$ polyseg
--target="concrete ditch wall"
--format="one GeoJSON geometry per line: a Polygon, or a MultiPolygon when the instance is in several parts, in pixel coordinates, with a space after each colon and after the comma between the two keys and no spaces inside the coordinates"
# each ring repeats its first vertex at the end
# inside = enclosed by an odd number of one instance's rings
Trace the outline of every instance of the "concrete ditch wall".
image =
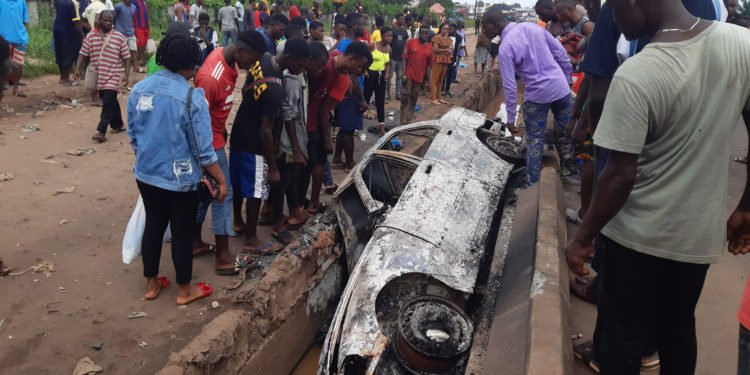
{"type": "MultiPolygon", "coordinates": [[[[323,320],[323,310],[330,305],[335,306],[343,282],[341,269],[337,261],[341,254],[338,246],[334,244],[335,234],[333,224],[322,227],[307,229],[308,237],[315,238],[312,244],[301,243],[286,250],[276,258],[259,281],[246,287],[235,299],[235,309],[226,311],[204,327],[201,333],[180,351],[171,355],[168,364],[157,374],[166,375],[229,374],[288,374],[306,352],[323,320]]],[[[501,95],[500,75],[495,73],[486,73],[481,80],[481,84],[464,90],[462,107],[472,110],[482,112],[501,95]]],[[[323,222],[331,222],[330,217],[323,222]]]]}

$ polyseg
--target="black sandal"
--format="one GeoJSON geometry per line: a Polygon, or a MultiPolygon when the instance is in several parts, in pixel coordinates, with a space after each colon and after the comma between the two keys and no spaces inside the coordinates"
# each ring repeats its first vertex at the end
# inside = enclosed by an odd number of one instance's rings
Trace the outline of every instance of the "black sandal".
{"type": "Polygon", "coordinates": [[[589,340],[580,345],[574,346],[574,353],[575,357],[582,361],[584,365],[588,367],[598,374],[600,371],[597,361],[593,357],[593,341],[589,340]]]}

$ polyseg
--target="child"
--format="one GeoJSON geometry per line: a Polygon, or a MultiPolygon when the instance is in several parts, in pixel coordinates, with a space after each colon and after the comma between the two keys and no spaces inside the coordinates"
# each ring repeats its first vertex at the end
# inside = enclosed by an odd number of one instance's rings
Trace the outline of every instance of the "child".
{"type": "Polygon", "coordinates": [[[218,38],[217,34],[213,28],[209,26],[210,16],[206,13],[201,13],[198,18],[199,26],[194,29],[194,34],[198,40],[199,45],[202,53],[201,66],[205,59],[218,45],[218,38]]]}
{"type": "Polygon", "coordinates": [[[477,40],[474,58],[474,68],[475,74],[478,74],[477,66],[481,64],[482,72],[484,74],[486,67],[489,57],[489,50],[490,42],[488,38],[484,34],[480,34],[477,39],[477,40]]]}

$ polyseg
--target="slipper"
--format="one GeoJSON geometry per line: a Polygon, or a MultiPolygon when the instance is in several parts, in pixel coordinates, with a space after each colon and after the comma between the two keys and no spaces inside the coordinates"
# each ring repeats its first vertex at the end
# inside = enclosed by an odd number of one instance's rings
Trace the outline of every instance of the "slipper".
{"type": "Polygon", "coordinates": [[[102,143],[106,141],[106,136],[100,133],[98,133],[91,137],[91,139],[99,143],[102,143]]]}
{"type": "Polygon", "coordinates": [[[257,259],[249,256],[242,256],[238,255],[235,259],[234,265],[229,268],[223,268],[215,269],[215,273],[218,275],[223,276],[238,274],[240,270],[246,268],[257,259]]]}
{"type": "Polygon", "coordinates": [[[574,347],[574,353],[575,357],[582,361],[584,365],[588,366],[590,368],[597,373],[601,373],[598,364],[598,363],[593,357],[593,341],[590,340],[574,347]]]}
{"type": "Polygon", "coordinates": [[[156,279],[159,281],[160,285],[159,292],[152,298],[145,298],[148,300],[153,300],[157,298],[162,290],[166,288],[170,285],[170,281],[165,277],[164,276],[160,276],[156,279]]]}
{"type": "Polygon", "coordinates": [[[119,127],[121,128],[116,128],[111,130],[110,133],[115,134],[123,132],[124,132],[127,130],[123,127],[119,127]]]}
{"type": "Polygon", "coordinates": [[[732,159],[734,160],[733,161],[744,164],[747,164],[748,162],[747,157],[736,157],[732,159]]]}
{"type": "Polygon", "coordinates": [[[193,257],[199,256],[211,253],[215,253],[216,249],[215,245],[211,244],[208,244],[208,248],[204,248],[198,249],[200,251],[196,252],[194,251],[197,249],[193,249],[193,257]]]}
{"type": "Polygon", "coordinates": [[[202,283],[196,283],[196,286],[202,291],[202,295],[201,295],[195,299],[189,301],[184,303],[178,303],[178,305],[185,305],[189,304],[198,300],[212,295],[213,289],[212,287],[206,284],[201,282],[202,283]]]}
{"type": "Polygon", "coordinates": [[[596,291],[591,286],[592,280],[593,282],[593,277],[589,277],[583,278],[579,277],[575,277],[569,284],[569,288],[572,294],[584,301],[596,305],[597,303],[597,298],[596,291]]]}
{"type": "Polygon", "coordinates": [[[284,231],[277,233],[272,232],[272,237],[279,241],[281,243],[285,245],[287,245],[292,242],[293,238],[292,234],[288,230],[284,230],[284,231]]]}
{"type": "Polygon", "coordinates": [[[246,253],[266,255],[267,254],[272,254],[282,249],[282,247],[277,245],[272,242],[267,242],[258,248],[250,248],[243,246],[241,251],[246,253]]]}
{"type": "Polygon", "coordinates": [[[309,208],[306,209],[307,213],[313,216],[315,215],[324,213],[327,209],[328,208],[326,204],[322,203],[320,203],[317,209],[309,208]]]}

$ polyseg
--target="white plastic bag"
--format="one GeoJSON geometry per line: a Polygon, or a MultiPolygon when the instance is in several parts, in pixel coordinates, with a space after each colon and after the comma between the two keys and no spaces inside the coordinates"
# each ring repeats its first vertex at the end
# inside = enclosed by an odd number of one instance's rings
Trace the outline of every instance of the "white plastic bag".
{"type": "Polygon", "coordinates": [[[151,55],[156,53],[157,47],[155,42],[153,39],[149,38],[147,41],[146,48],[145,50],[146,54],[151,55]]]}
{"type": "Polygon", "coordinates": [[[142,197],[139,196],[138,200],[127,226],[123,240],[122,247],[122,254],[124,264],[129,264],[141,255],[141,244],[146,222],[146,213],[142,197]]]}

